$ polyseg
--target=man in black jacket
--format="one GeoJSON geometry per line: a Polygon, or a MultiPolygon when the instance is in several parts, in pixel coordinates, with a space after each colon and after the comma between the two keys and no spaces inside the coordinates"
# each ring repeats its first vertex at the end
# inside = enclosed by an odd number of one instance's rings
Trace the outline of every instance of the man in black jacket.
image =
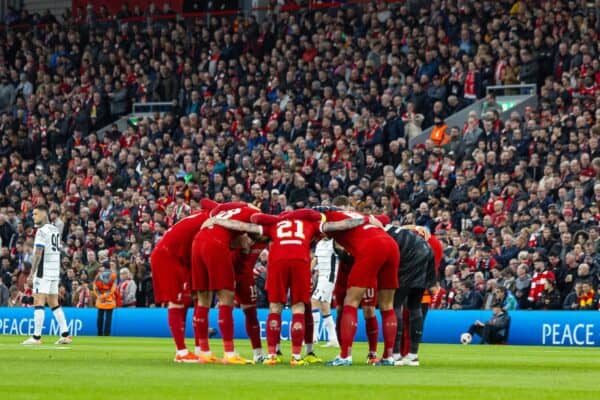
{"type": "Polygon", "coordinates": [[[510,323],[510,317],[507,312],[504,311],[501,303],[496,303],[492,305],[492,310],[494,315],[491,319],[484,323],[477,320],[469,329],[468,333],[471,335],[476,334],[480,336],[482,344],[504,344],[508,340],[508,336],[510,323]]]}
{"type": "Polygon", "coordinates": [[[461,302],[452,306],[452,309],[472,310],[476,310],[481,309],[483,303],[483,299],[481,295],[478,291],[473,289],[473,281],[467,280],[462,282],[463,294],[461,302]]]}
{"type": "Polygon", "coordinates": [[[421,305],[423,294],[426,288],[434,287],[436,280],[436,272],[433,251],[427,242],[415,231],[401,227],[389,226],[386,229],[389,235],[393,237],[397,243],[400,250],[399,287],[395,292],[394,307],[397,316],[398,330],[394,348],[395,365],[419,366],[418,351],[422,336],[424,318],[421,305]],[[402,338],[403,314],[404,307],[409,311],[410,348],[408,353],[403,359],[400,355],[402,338]]]}

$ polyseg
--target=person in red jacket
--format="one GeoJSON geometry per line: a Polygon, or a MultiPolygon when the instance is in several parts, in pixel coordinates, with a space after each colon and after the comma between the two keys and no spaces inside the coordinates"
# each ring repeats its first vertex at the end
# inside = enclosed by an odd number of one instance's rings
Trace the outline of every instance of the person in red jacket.
{"type": "Polygon", "coordinates": [[[531,306],[533,306],[539,303],[541,299],[543,293],[545,289],[545,282],[548,280],[555,282],[556,278],[554,273],[546,268],[546,259],[542,256],[538,256],[533,265],[534,267],[534,274],[531,280],[531,284],[529,294],[527,299],[531,306]]]}

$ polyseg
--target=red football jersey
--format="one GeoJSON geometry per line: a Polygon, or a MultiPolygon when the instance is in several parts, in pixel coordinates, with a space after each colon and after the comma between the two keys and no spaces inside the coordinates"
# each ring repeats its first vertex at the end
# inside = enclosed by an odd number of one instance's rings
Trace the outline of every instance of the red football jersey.
{"type": "MultiPolygon", "coordinates": [[[[361,251],[378,251],[375,242],[381,238],[385,238],[389,237],[384,230],[368,223],[349,230],[332,232],[326,234],[337,242],[348,252],[353,255],[357,254],[361,251]]],[[[335,222],[350,219],[364,218],[364,215],[355,211],[329,211],[325,213],[327,222],[335,222]]],[[[376,216],[381,222],[389,221],[389,218],[381,216],[376,216]]]]}
{"type": "Polygon", "coordinates": [[[428,242],[434,254],[435,263],[436,271],[439,271],[441,260],[443,256],[443,246],[442,244],[437,237],[433,234],[429,238],[428,242]]]}
{"type": "Polygon", "coordinates": [[[170,253],[179,258],[187,265],[189,266],[191,262],[191,248],[194,237],[201,227],[204,222],[208,219],[210,211],[208,210],[202,210],[197,213],[182,219],[166,231],[156,247],[162,246],[167,249],[170,253]]]}
{"type": "Polygon", "coordinates": [[[270,216],[266,215],[263,219],[261,215],[257,215],[252,218],[253,223],[259,224],[264,223],[262,235],[269,237],[271,240],[271,244],[269,252],[269,262],[274,262],[286,260],[301,260],[306,262],[310,262],[310,249],[312,240],[321,234],[319,232],[320,222],[313,219],[305,219],[287,218],[273,224],[270,216]]]}
{"type": "MultiPolygon", "coordinates": [[[[232,220],[249,223],[250,221],[250,217],[255,214],[260,212],[260,210],[245,203],[240,202],[238,203],[226,203],[219,206],[212,210],[210,214],[210,217],[232,220]]],[[[223,243],[229,243],[236,237],[244,232],[233,231],[217,225],[215,225],[206,229],[212,239],[214,239],[223,243]]]]}
{"type": "Polygon", "coordinates": [[[267,247],[266,243],[255,242],[251,247],[247,253],[240,249],[235,249],[233,253],[234,259],[234,266],[237,271],[241,271],[247,269],[252,269],[256,264],[259,257],[262,252],[267,247]]]}

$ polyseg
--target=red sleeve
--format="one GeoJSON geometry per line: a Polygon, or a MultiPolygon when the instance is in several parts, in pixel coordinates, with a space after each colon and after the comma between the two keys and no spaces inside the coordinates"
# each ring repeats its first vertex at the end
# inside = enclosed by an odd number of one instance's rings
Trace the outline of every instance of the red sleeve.
{"type": "Polygon", "coordinates": [[[266,225],[273,225],[281,221],[283,219],[279,216],[261,213],[257,213],[251,216],[251,222],[255,224],[266,225]]]}
{"type": "Polygon", "coordinates": [[[211,210],[219,206],[219,203],[216,202],[208,198],[202,198],[200,202],[201,208],[204,210],[211,210]]]}
{"type": "Polygon", "coordinates": [[[308,209],[304,208],[306,209],[301,209],[293,211],[290,215],[285,217],[292,219],[297,219],[305,221],[318,222],[322,221],[321,220],[321,213],[311,209],[308,209]]]}
{"type": "Polygon", "coordinates": [[[246,206],[247,207],[242,208],[242,210],[239,214],[232,216],[232,219],[244,222],[251,222],[251,217],[256,214],[260,213],[260,211],[254,207],[250,207],[246,206]]]}
{"type": "Polygon", "coordinates": [[[432,234],[429,239],[428,242],[433,251],[435,260],[436,267],[436,271],[439,271],[441,261],[443,254],[443,246],[439,240],[436,236],[432,234]]]}
{"type": "Polygon", "coordinates": [[[384,226],[390,224],[391,220],[390,220],[389,216],[385,215],[386,214],[382,214],[380,215],[375,215],[374,217],[380,221],[384,226]]]}

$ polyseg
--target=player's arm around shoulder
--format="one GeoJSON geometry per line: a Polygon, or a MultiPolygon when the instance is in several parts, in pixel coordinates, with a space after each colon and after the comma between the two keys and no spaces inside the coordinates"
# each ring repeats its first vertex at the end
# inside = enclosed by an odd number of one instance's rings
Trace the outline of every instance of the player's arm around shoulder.
{"type": "Polygon", "coordinates": [[[363,216],[365,217],[350,218],[339,221],[327,221],[321,224],[320,230],[324,233],[344,231],[353,229],[369,223],[371,223],[371,217],[367,216],[363,216]]]}
{"type": "Polygon", "coordinates": [[[261,225],[234,220],[214,217],[211,217],[205,221],[201,228],[202,229],[210,228],[215,225],[217,225],[227,229],[232,230],[251,233],[259,235],[262,235],[263,229],[261,225]]]}

